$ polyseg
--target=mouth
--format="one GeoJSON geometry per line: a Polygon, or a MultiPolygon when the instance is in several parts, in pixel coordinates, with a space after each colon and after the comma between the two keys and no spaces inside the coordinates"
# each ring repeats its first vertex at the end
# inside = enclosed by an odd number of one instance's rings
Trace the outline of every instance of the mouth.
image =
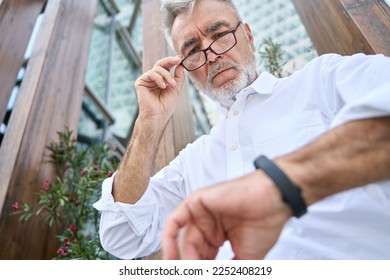
{"type": "Polygon", "coordinates": [[[211,80],[213,80],[219,75],[229,70],[234,69],[234,67],[229,67],[227,68],[218,70],[218,71],[217,73],[213,75],[211,80]]]}

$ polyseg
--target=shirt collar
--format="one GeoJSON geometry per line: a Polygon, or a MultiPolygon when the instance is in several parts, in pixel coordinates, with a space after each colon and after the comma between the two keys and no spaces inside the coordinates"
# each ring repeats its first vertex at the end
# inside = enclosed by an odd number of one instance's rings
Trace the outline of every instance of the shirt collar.
{"type": "MultiPolygon", "coordinates": [[[[252,84],[245,88],[240,91],[236,96],[237,100],[239,97],[240,99],[244,97],[245,98],[250,94],[256,93],[261,94],[271,94],[273,90],[274,87],[278,81],[278,78],[271,74],[267,72],[262,72],[252,84]]],[[[229,109],[222,106],[220,106],[220,112],[223,116],[227,115],[229,109]]]]}
{"type": "Polygon", "coordinates": [[[267,72],[262,72],[254,82],[244,90],[246,90],[254,92],[261,94],[271,94],[275,85],[277,84],[278,78],[267,72]]]}

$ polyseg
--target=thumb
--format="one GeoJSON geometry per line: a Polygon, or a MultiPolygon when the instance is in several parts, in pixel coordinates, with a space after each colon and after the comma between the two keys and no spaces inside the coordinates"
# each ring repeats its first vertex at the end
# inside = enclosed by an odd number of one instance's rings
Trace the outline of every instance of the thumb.
{"type": "Polygon", "coordinates": [[[185,78],[184,67],[182,65],[178,65],[175,69],[174,73],[174,77],[178,85],[179,90],[182,86],[185,78]]]}

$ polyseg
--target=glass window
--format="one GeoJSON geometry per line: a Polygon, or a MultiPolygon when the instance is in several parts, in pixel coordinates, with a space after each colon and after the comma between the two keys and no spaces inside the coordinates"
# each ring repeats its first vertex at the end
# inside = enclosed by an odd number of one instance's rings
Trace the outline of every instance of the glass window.
{"type": "Polygon", "coordinates": [[[86,85],[95,102],[88,102],[88,98],[83,100],[83,111],[80,118],[79,133],[85,135],[84,140],[89,137],[90,141],[107,140],[113,137],[127,138],[129,132],[137,112],[137,104],[134,89],[134,81],[141,73],[142,27],[141,13],[138,1],[128,0],[99,0],[96,12],[86,76],[86,85]],[[104,115],[101,111],[107,111],[104,115]],[[113,121],[109,120],[112,116],[113,121]]]}
{"type": "MultiPolygon", "coordinates": [[[[250,25],[255,41],[255,46],[260,46],[266,38],[270,38],[275,42],[280,44],[285,53],[284,58],[285,62],[296,59],[301,60],[302,57],[309,60],[317,55],[308,36],[292,3],[291,0],[259,0],[255,1],[249,0],[236,0],[235,3],[244,21],[250,25]],[[309,49],[311,50],[309,54],[305,53],[309,49]],[[291,49],[292,53],[289,53],[291,49]]],[[[263,64],[259,63],[258,71],[263,71],[263,64]]],[[[257,58],[260,63],[260,56],[257,51],[257,58]]]]}

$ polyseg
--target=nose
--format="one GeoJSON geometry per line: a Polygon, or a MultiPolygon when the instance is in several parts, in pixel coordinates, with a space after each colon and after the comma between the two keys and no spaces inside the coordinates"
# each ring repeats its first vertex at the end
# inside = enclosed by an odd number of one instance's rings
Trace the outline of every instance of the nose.
{"type": "Polygon", "coordinates": [[[212,63],[216,61],[217,59],[221,57],[221,55],[218,55],[213,52],[210,50],[206,53],[207,59],[207,63],[212,63]]]}

